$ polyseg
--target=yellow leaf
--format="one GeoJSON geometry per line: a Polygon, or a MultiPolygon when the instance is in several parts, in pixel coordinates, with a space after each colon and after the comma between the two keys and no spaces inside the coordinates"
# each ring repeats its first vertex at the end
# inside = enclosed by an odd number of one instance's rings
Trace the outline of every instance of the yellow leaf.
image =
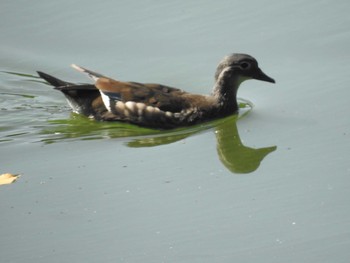
{"type": "Polygon", "coordinates": [[[9,173],[5,173],[5,174],[0,175],[0,185],[9,184],[10,184],[16,181],[17,179],[20,175],[16,174],[18,175],[11,174],[9,173]]]}

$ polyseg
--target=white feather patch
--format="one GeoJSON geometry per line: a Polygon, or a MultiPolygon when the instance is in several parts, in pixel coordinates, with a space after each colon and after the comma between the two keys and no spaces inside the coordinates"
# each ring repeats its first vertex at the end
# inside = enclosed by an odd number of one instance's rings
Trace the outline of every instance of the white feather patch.
{"type": "Polygon", "coordinates": [[[111,112],[111,103],[110,103],[111,101],[109,97],[101,91],[100,92],[101,96],[104,104],[108,111],[111,112]]]}
{"type": "Polygon", "coordinates": [[[142,116],[144,111],[146,107],[147,106],[143,103],[136,103],[137,111],[138,115],[141,116],[142,116]]]}
{"type": "Polygon", "coordinates": [[[127,101],[125,104],[126,107],[130,112],[134,113],[136,110],[136,103],[132,101],[127,101]]]}

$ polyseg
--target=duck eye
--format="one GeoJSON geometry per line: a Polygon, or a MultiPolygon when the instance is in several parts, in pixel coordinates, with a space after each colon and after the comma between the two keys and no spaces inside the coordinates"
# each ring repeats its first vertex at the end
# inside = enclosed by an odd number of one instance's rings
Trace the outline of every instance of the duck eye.
{"type": "Polygon", "coordinates": [[[246,70],[250,68],[251,66],[251,64],[247,62],[244,62],[240,63],[240,65],[241,69],[246,70]]]}

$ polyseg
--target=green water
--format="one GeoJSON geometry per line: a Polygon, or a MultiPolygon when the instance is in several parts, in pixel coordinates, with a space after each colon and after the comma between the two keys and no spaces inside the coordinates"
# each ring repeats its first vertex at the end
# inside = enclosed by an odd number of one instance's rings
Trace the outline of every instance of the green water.
{"type": "Polygon", "coordinates": [[[22,175],[15,184],[0,186],[1,262],[281,262],[349,262],[350,212],[348,208],[350,181],[350,136],[348,79],[350,52],[349,16],[350,4],[345,1],[225,1],[173,1],[169,2],[145,1],[106,1],[102,3],[79,1],[48,1],[3,1],[0,10],[0,174],[7,172],[22,175]],[[71,113],[63,95],[37,78],[35,71],[40,70],[71,82],[90,82],[69,67],[72,62],[121,80],[143,82],[156,82],[207,95],[211,91],[216,65],[223,56],[233,52],[244,52],[256,57],[262,70],[278,82],[274,85],[252,80],[243,83],[238,93],[241,104],[241,114],[195,126],[167,131],[151,130],[128,124],[96,122],[71,113]]]}

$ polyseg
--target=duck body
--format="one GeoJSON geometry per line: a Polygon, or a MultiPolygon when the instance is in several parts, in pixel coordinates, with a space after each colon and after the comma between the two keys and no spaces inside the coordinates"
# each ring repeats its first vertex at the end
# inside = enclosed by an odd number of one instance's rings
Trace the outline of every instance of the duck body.
{"type": "Polygon", "coordinates": [[[102,91],[101,94],[104,104],[109,112],[116,116],[118,120],[125,121],[144,126],[152,127],[171,128],[189,125],[197,123],[204,119],[210,119],[216,115],[217,108],[213,97],[189,93],[179,89],[157,84],[144,84],[132,82],[120,82],[109,79],[101,78],[94,84],[102,91]]]}
{"type": "Polygon", "coordinates": [[[74,112],[91,117],[97,120],[110,121],[122,121],[148,127],[166,129],[191,125],[236,113],[238,110],[238,106],[236,96],[239,85],[245,80],[253,78],[274,83],[274,80],[263,73],[258,66],[257,61],[251,56],[244,54],[233,54],[226,57],[220,62],[215,75],[215,82],[212,94],[208,95],[193,94],[179,89],[159,84],[145,84],[134,82],[125,82],[109,78],[97,73],[76,65],[71,66],[81,72],[88,74],[95,82],[94,84],[75,84],[63,81],[42,72],[38,72],[39,76],[43,78],[57,89],[64,93],[70,105],[74,112]]]}

